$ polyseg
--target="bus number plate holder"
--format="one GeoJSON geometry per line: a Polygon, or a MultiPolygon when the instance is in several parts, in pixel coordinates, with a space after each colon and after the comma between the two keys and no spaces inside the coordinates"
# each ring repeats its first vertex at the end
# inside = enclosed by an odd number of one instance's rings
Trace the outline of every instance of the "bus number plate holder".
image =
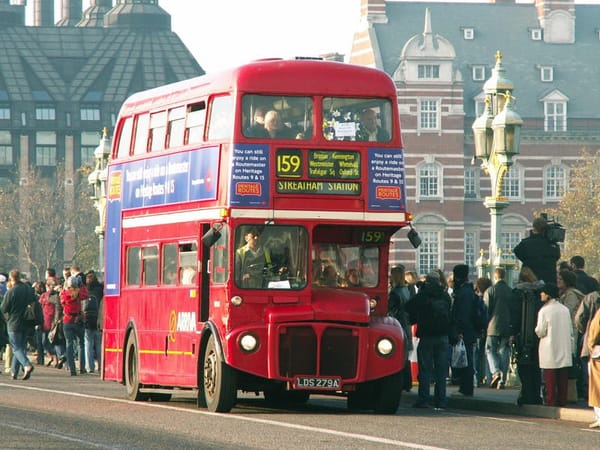
{"type": "Polygon", "coordinates": [[[327,390],[335,391],[341,389],[341,377],[321,376],[308,376],[296,375],[293,380],[293,389],[314,390],[320,390],[318,391],[327,390]]]}

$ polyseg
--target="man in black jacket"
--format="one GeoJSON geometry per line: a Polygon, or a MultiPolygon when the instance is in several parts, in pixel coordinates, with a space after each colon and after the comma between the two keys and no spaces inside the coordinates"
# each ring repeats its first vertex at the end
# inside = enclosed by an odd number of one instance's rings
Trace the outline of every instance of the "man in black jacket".
{"type": "Polygon", "coordinates": [[[27,326],[24,318],[24,314],[28,304],[37,301],[33,289],[28,285],[21,281],[21,274],[16,268],[10,271],[9,276],[12,286],[5,295],[0,308],[3,314],[7,315],[7,326],[9,339],[13,352],[13,358],[11,366],[11,375],[14,380],[16,378],[22,365],[24,370],[23,380],[28,380],[34,368],[27,356],[26,346],[27,326]]]}
{"type": "Polygon", "coordinates": [[[596,279],[590,276],[583,270],[585,266],[585,261],[583,257],[577,255],[570,258],[570,266],[572,270],[576,276],[576,288],[584,294],[588,294],[599,289],[599,285],[596,279]]]}
{"type": "Polygon", "coordinates": [[[533,221],[531,233],[529,237],[525,238],[514,248],[513,252],[518,259],[523,263],[523,266],[531,268],[535,274],[538,280],[542,280],[546,283],[557,283],[557,270],[556,266],[560,256],[560,249],[557,243],[552,242],[546,238],[546,233],[548,224],[546,219],[542,217],[538,217],[533,221]]]}
{"type": "Polygon", "coordinates": [[[420,339],[417,347],[418,367],[419,371],[418,376],[419,385],[417,402],[412,406],[416,408],[428,408],[430,393],[430,382],[435,381],[434,396],[434,406],[438,409],[443,409],[447,406],[446,389],[446,379],[448,372],[450,319],[451,299],[442,286],[438,274],[432,271],[426,278],[424,283],[419,287],[419,291],[405,306],[409,314],[411,323],[418,325],[416,335],[420,339]]]}

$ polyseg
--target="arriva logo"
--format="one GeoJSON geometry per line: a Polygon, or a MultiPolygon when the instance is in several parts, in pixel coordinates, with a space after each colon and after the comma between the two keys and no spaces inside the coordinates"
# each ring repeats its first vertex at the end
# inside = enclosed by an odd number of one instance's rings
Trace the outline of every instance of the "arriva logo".
{"type": "Polygon", "coordinates": [[[177,319],[177,331],[187,332],[192,331],[196,331],[196,312],[178,312],[177,319]]]}
{"type": "Polygon", "coordinates": [[[179,331],[184,332],[196,331],[196,312],[177,312],[173,309],[170,313],[169,324],[169,338],[171,342],[176,342],[175,332],[179,331]]]}

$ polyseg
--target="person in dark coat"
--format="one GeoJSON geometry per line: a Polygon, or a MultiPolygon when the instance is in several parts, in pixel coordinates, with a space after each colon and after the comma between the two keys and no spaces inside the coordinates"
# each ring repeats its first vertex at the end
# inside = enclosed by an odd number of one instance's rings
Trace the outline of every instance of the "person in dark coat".
{"type": "Polygon", "coordinates": [[[474,345],[477,339],[477,331],[474,321],[478,300],[472,283],[468,281],[469,266],[465,264],[458,264],[453,269],[453,278],[454,282],[453,295],[454,300],[452,310],[453,332],[451,338],[451,344],[455,343],[462,338],[466,347],[468,366],[464,368],[453,368],[453,377],[459,381],[459,393],[465,396],[472,396],[474,389],[474,370],[473,359],[474,345]]]}
{"type": "Polygon", "coordinates": [[[542,304],[540,299],[539,292],[544,283],[538,280],[532,270],[525,266],[520,271],[517,284],[513,292],[511,311],[511,334],[514,340],[516,354],[517,372],[522,385],[517,400],[517,405],[530,404],[542,404],[541,389],[541,370],[539,366],[538,349],[539,339],[535,332],[535,328],[537,321],[537,316],[542,304]]]}
{"type": "Polygon", "coordinates": [[[400,265],[392,268],[390,277],[391,287],[388,300],[388,311],[389,315],[397,319],[404,330],[405,336],[405,365],[402,371],[402,386],[405,391],[409,392],[412,387],[412,380],[411,367],[409,359],[409,353],[413,350],[411,325],[409,314],[406,309],[406,305],[411,297],[410,293],[406,285],[405,276],[405,270],[404,266],[400,265]]]}
{"type": "Polygon", "coordinates": [[[7,324],[9,340],[13,353],[13,360],[11,366],[11,375],[13,379],[17,378],[21,365],[24,370],[23,380],[29,379],[34,369],[27,355],[26,346],[26,338],[28,331],[28,326],[23,318],[27,305],[37,300],[34,292],[31,286],[22,282],[20,273],[16,268],[10,271],[9,276],[12,286],[5,295],[1,305],[1,312],[7,316],[7,324]]]}
{"type": "Polygon", "coordinates": [[[546,283],[552,283],[556,284],[557,271],[556,266],[561,254],[558,244],[547,239],[546,235],[548,224],[546,218],[539,217],[534,220],[530,236],[521,240],[513,250],[514,255],[523,263],[523,266],[530,267],[535,274],[538,280],[542,280],[546,283]]]}
{"type": "Polygon", "coordinates": [[[575,273],[576,277],[576,282],[575,287],[585,295],[589,294],[590,292],[597,291],[600,287],[597,280],[593,277],[589,275],[583,270],[585,266],[585,261],[583,257],[577,255],[570,258],[570,266],[571,270],[575,273]]]}
{"type": "Polygon", "coordinates": [[[420,338],[417,347],[418,369],[418,379],[419,383],[418,392],[418,400],[412,407],[419,408],[428,408],[430,399],[430,382],[435,381],[434,396],[434,408],[443,409],[447,406],[446,389],[446,378],[448,374],[449,356],[449,343],[451,299],[440,283],[439,274],[432,272],[427,275],[424,283],[420,284],[419,292],[405,305],[412,323],[417,325],[416,336],[420,338]]]}

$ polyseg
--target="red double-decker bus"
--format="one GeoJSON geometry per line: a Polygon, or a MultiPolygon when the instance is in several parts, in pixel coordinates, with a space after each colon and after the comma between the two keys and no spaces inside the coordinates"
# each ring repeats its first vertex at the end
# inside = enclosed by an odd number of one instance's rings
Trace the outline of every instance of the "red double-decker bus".
{"type": "Polygon", "coordinates": [[[172,388],[196,390],[198,406],[225,413],[236,404],[238,391],[261,392],[272,403],[305,402],[312,393],[347,395],[349,408],[395,413],[402,393],[398,375],[405,362],[404,335],[398,322],[387,315],[388,253],[391,235],[410,222],[405,208],[404,167],[395,85],[384,72],[370,68],[317,60],[265,60],[251,63],[219,74],[203,76],[135,94],[124,103],[117,120],[108,177],[105,253],[105,322],[103,334],[103,379],[125,383],[129,399],[170,400],[172,388]]]}

